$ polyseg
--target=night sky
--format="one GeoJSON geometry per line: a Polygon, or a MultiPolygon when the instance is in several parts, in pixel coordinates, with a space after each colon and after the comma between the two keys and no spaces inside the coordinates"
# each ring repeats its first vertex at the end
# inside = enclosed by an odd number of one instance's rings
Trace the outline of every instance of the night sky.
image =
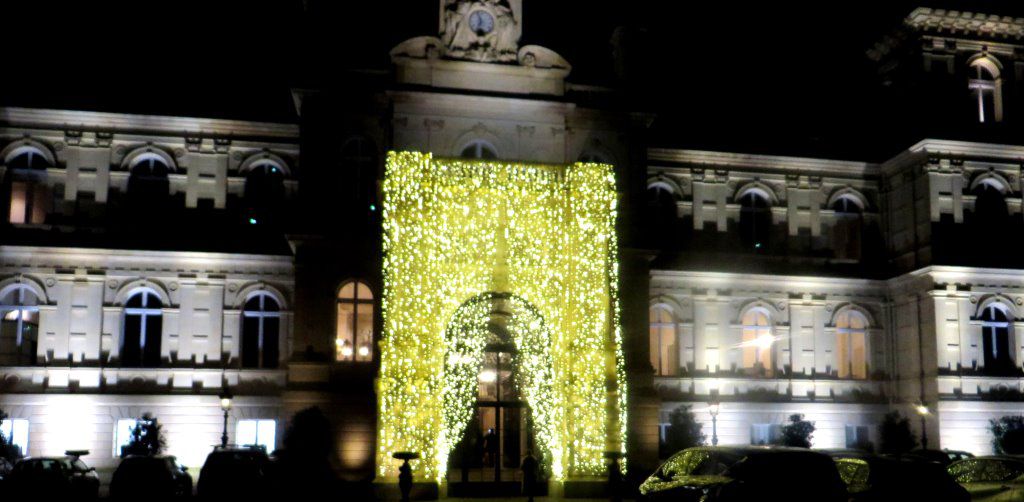
{"type": "MultiPolygon", "coordinates": [[[[626,26],[642,34],[646,49],[635,58],[634,76],[644,98],[635,105],[656,114],[653,144],[873,160],[890,153],[872,133],[872,125],[886,118],[873,96],[877,89],[865,50],[918,5],[1024,16],[1024,1],[920,1],[736,2],[646,1],[524,0],[524,30],[521,43],[544,45],[563,55],[574,67],[571,82],[616,86],[609,41],[616,26],[626,26]]],[[[216,2],[191,0],[115,3],[33,1],[5,15],[6,62],[0,93],[1,104],[110,111],[269,120],[295,120],[289,88],[345,85],[352,69],[388,69],[388,50],[407,37],[437,34],[437,3],[433,0],[216,2]]]]}

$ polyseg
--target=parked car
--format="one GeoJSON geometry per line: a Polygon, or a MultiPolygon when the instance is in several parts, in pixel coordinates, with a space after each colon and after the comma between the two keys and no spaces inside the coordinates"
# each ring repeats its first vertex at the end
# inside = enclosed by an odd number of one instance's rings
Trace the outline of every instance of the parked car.
{"type": "Polygon", "coordinates": [[[759,499],[772,500],[832,502],[847,501],[846,487],[840,477],[835,464],[829,456],[808,449],[776,447],[693,447],[675,454],[661,466],[640,487],[641,494],[651,500],[719,502],[742,501],[759,499]]]}
{"type": "Polygon", "coordinates": [[[1024,459],[1007,456],[986,456],[961,460],[948,465],[947,470],[952,478],[969,492],[972,501],[999,501],[1024,500],[1024,459]]]}
{"type": "Polygon", "coordinates": [[[45,457],[29,457],[18,460],[10,474],[5,479],[5,490],[13,495],[15,501],[22,497],[41,498],[46,499],[60,497],[66,497],[70,499],[97,499],[100,483],[94,468],[89,467],[79,458],[89,453],[86,451],[67,451],[65,456],[45,457]]]}
{"type": "Polygon", "coordinates": [[[110,485],[110,498],[121,500],[168,499],[191,497],[193,482],[185,467],[179,464],[174,456],[163,455],[153,456],[145,456],[129,455],[122,460],[113,474],[110,485]]]}
{"type": "Polygon", "coordinates": [[[956,483],[941,464],[913,457],[898,458],[879,456],[861,452],[843,452],[829,452],[835,461],[841,477],[846,484],[851,502],[868,501],[899,501],[916,499],[940,502],[966,502],[970,500],[970,494],[965,489],[956,483]]]}
{"type": "Polygon", "coordinates": [[[919,450],[911,451],[899,456],[903,458],[915,458],[938,463],[945,467],[956,461],[968,458],[973,458],[973,454],[963,451],[941,450],[919,450]]]}
{"type": "Polygon", "coordinates": [[[208,456],[201,470],[196,486],[198,497],[214,500],[257,498],[264,497],[272,486],[268,475],[270,468],[268,456],[263,448],[250,446],[235,446],[221,447],[217,446],[208,456]]]}
{"type": "Polygon", "coordinates": [[[4,482],[6,477],[8,477],[13,468],[13,465],[10,461],[3,457],[0,457],[0,490],[2,490],[5,486],[4,482]]]}

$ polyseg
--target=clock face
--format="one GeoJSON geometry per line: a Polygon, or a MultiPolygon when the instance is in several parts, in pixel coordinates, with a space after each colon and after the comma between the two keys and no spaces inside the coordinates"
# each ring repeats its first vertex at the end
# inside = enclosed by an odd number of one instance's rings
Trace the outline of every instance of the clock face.
{"type": "Polygon", "coordinates": [[[479,36],[485,35],[491,32],[494,27],[494,19],[491,14],[483,10],[476,10],[471,13],[469,17],[469,25],[471,30],[479,36]]]}

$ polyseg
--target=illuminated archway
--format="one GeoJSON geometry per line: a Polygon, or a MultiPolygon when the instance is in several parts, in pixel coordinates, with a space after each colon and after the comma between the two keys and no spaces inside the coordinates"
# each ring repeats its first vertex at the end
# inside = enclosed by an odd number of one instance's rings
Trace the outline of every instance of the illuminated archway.
{"type": "MultiPolygon", "coordinates": [[[[489,292],[473,298],[458,308],[445,331],[444,404],[445,436],[453,446],[459,441],[470,422],[478,392],[478,376],[481,372],[485,347],[495,327],[495,317],[504,317],[504,326],[496,327],[507,332],[516,350],[513,354],[513,365],[518,368],[516,383],[526,400],[534,419],[534,430],[542,463],[549,466],[553,456],[552,450],[558,451],[558,432],[554,426],[558,420],[554,417],[553,374],[551,351],[552,335],[539,311],[522,298],[513,294],[489,292]]],[[[440,458],[439,463],[447,466],[447,461],[440,458]]]]}
{"type": "Polygon", "coordinates": [[[480,326],[484,303],[473,300],[497,293],[522,304],[516,343],[525,349],[522,357],[523,373],[550,371],[551,378],[523,384],[534,413],[535,431],[549,458],[554,478],[602,475],[606,470],[603,452],[610,450],[625,452],[625,384],[617,299],[616,190],[612,167],[604,164],[538,165],[489,160],[441,159],[415,152],[391,152],[388,158],[384,183],[384,279],[380,377],[378,381],[379,413],[377,464],[379,476],[395,479],[398,465],[391,457],[396,451],[418,451],[417,477],[440,481],[445,477],[448,457],[463,429],[474,401],[471,385],[479,371],[481,344],[479,335],[457,340],[450,327],[480,326]]]}

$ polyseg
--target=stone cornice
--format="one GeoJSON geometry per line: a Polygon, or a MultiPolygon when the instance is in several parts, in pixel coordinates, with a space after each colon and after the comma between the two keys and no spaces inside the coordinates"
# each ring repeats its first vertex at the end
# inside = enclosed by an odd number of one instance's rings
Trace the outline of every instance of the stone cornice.
{"type": "Polygon", "coordinates": [[[286,139],[297,142],[299,137],[299,128],[298,124],[258,122],[218,119],[126,114],[85,111],[8,107],[0,109],[0,126],[52,129],[92,129],[113,132],[144,133],[158,133],[194,136],[220,136],[286,139]]]}
{"type": "Polygon", "coordinates": [[[951,10],[923,8],[916,9],[909,14],[905,21],[906,25],[914,29],[927,32],[955,35],[968,35],[988,37],[994,39],[1008,39],[1019,40],[1024,39],[1024,18],[1017,18],[951,10]]]}
{"type": "Polygon", "coordinates": [[[876,176],[879,172],[878,166],[872,163],[853,161],[843,161],[813,158],[747,154],[726,152],[656,148],[649,148],[648,157],[651,162],[667,162],[711,167],[722,166],[733,168],[748,168],[792,171],[807,175],[818,174],[825,174],[841,176],[876,176]]]}

